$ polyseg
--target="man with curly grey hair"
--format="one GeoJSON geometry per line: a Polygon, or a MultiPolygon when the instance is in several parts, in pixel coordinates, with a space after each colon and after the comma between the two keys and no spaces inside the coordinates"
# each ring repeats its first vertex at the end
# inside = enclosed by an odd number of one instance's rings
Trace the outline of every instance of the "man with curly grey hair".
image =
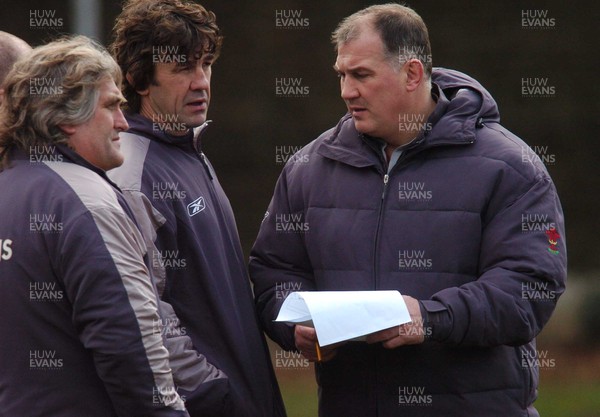
{"type": "Polygon", "coordinates": [[[122,81],[119,67],[105,50],[83,36],[55,41],[37,48],[17,63],[5,81],[5,100],[0,108],[0,190],[0,275],[2,279],[0,327],[3,347],[0,353],[0,407],[3,415],[52,417],[161,416],[189,416],[174,386],[168,355],[155,324],[160,321],[154,289],[144,261],[146,247],[119,189],[105,176],[105,171],[122,164],[123,158],[119,148],[119,133],[129,128],[120,108],[124,99],[117,85],[122,81]]]}

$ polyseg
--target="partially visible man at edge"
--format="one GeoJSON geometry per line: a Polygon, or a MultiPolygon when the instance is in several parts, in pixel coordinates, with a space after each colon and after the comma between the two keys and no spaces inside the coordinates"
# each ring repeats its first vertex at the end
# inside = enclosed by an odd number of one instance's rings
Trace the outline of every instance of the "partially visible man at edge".
{"type": "Polygon", "coordinates": [[[15,62],[23,55],[31,50],[31,47],[23,40],[9,33],[0,30],[0,105],[2,101],[3,88],[2,87],[4,80],[15,62]]]}
{"type": "Polygon", "coordinates": [[[129,128],[120,108],[124,99],[117,85],[122,81],[119,67],[106,51],[84,36],[52,42],[35,49],[17,62],[5,81],[5,99],[0,108],[0,191],[0,291],[2,347],[0,354],[0,415],[40,417],[187,416],[183,402],[175,390],[167,353],[155,323],[160,321],[155,293],[144,262],[145,245],[120,192],[104,172],[121,164],[124,158],[119,150],[119,133],[129,128]]]}
{"type": "Polygon", "coordinates": [[[232,210],[213,168],[201,149],[200,135],[205,126],[210,97],[210,84],[212,65],[219,55],[222,39],[214,14],[196,3],[181,0],[133,0],[126,3],[115,24],[112,51],[125,76],[123,91],[128,101],[126,115],[130,128],[122,137],[122,150],[126,157],[125,163],[108,174],[122,189],[135,214],[151,254],[155,275],[160,277],[164,265],[167,279],[160,285],[162,299],[171,305],[195,348],[229,378],[230,394],[228,400],[231,417],[258,417],[285,416],[285,410],[270,360],[265,338],[259,327],[250,284],[232,210]]]}
{"type": "Polygon", "coordinates": [[[533,404],[537,396],[538,375],[535,338],[548,321],[566,284],[566,253],[563,214],[554,184],[541,161],[523,141],[502,126],[494,98],[476,81],[456,71],[432,67],[429,37],[425,24],[414,10],[394,3],[366,8],[344,19],[332,36],[338,54],[334,67],[340,79],[341,95],[349,111],[334,127],[306,146],[283,169],[251,255],[250,270],[262,323],[270,337],[287,349],[296,349],[315,361],[316,330],[298,324],[293,328],[273,321],[283,301],[279,288],[298,288],[302,290],[398,290],[404,297],[413,322],[367,336],[368,343],[352,342],[322,348],[322,362],[315,366],[319,388],[319,416],[324,417],[456,417],[539,416],[533,404]],[[306,233],[281,232],[286,217],[305,227],[306,233]]]}

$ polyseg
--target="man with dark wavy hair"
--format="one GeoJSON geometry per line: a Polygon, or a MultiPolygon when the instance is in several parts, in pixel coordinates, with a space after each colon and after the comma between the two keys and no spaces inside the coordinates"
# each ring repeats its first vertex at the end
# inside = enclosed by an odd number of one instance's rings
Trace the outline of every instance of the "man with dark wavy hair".
{"type": "Polygon", "coordinates": [[[114,417],[187,416],[183,402],[175,390],[168,354],[156,325],[160,319],[156,296],[144,260],[146,246],[120,191],[107,177],[105,171],[120,165],[124,161],[119,146],[119,133],[129,128],[120,107],[124,100],[118,85],[121,81],[120,69],[108,52],[85,37],[76,37],[53,42],[35,49],[18,62],[5,81],[6,97],[0,108],[0,190],[0,272],[2,289],[0,293],[2,346],[0,350],[0,414],[4,416],[57,417],[114,417]]]}
{"type": "MultiPolygon", "coordinates": [[[[123,92],[128,101],[126,116],[131,129],[122,137],[122,149],[127,161],[109,174],[121,187],[134,211],[152,257],[153,273],[160,279],[159,288],[163,300],[172,306],[182,329],[192,338],[194,348],[227,377],[229,382],[227,404],[230,408],[228,416],[243,417],[285,416],[285,412],[270,360],[267,345],[259,326],[232,209],[213,168],[202,151],[200,135],[207,123],[212,65],[219,55],[222,39],[214,14],[196,3],[180,0],[130,0],[115,23],[112,51],[124,74],[123,92]]],[[[174,372],[174,378],[192,388],[204,379],[191,368],[182,367],[174,372]]],[[[194,411],[189,398],[186,404],[191,415],[202,416],[207,415],[194,411]]]]}

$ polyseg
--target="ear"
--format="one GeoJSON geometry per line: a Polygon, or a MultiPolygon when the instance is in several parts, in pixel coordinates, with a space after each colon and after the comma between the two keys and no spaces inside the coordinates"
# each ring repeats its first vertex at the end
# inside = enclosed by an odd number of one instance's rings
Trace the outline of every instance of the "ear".
{"type": "Polygon", "coordinates": [[[417,59],[412,59],[407,62],[406,69],[407,76],[406,87],[408,91],[412,91],[416,90],[423,80],[424,76],[424,67],[421,61],[417,59]]]}
{"type": "Polygon", "coordinates": [[[73,135],[76,131],[76,126],[68,124],[59,124],[58,127],[65,133],[69,136],[73,135]]]}
{"type": "MultiPolygon", "coordinates": [[[[128,72],[126,75],[126,79],[129,84],[133,87],[135,88],[135,85],[132,78],[131,73],[128,72]]],[[[143,90],[136,90],[136,91],[140,96],[144,96],[148,95],[148,90],[147,88],[143,90]]]]}

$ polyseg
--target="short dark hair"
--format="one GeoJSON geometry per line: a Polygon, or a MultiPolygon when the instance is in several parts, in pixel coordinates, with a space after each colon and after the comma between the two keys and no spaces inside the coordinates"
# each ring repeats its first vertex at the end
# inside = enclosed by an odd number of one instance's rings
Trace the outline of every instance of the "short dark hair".
{"type": "Polygon", "coordinates": [[[198,49],[202,48],[202,53],[211,53],[217,58],[222,45],[222,39],[214,13],[206,10],[203,6],[188,0],[128,0],[121,14],[117,17],[113,32],[114,39],[110,49],[123,73],[123,93],[128,102],[125,107],[134,112],[139,112],[141,101],[137,91],[146,89],[154,81],[155,71],[155,48],[165,46],[175,48],[187,57],[186,64],[193,64],[198,58],[198,49]]]}
{"type": "Polygon", "coordinates": [[[431,76],[432,68],[431,49],[427,27],[422,19],[414,10],[409,7],[393,3],[370,6],[347,17],[340,23],[332,35],[332,41],[337,49],[340,45],[358,37],[366,20],[379,34],[385,47],[386,56],[395,67],[404,60],[415,58],[422,62],[427,76],[431,76]]]}

